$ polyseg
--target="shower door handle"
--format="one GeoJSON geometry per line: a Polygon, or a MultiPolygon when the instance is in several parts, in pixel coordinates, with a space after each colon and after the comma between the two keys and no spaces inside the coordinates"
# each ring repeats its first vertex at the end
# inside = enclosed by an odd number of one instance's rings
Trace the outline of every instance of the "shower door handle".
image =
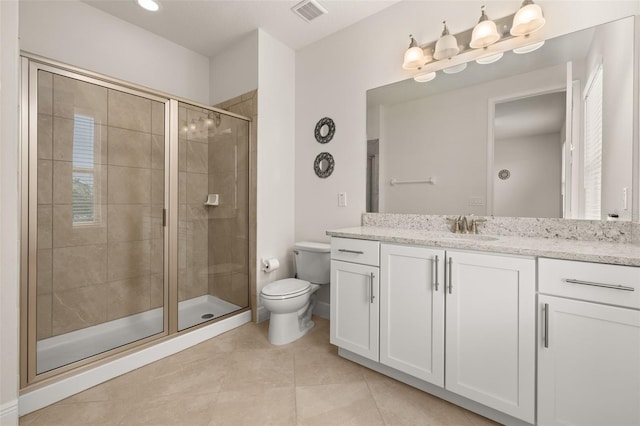
{"type": "Polygon", "coordinates": [[[162,213],[162,226],[165,227],[167,226],[167,220],[166,222],[167,214],[167,210],[163,208],[162,213]]]}

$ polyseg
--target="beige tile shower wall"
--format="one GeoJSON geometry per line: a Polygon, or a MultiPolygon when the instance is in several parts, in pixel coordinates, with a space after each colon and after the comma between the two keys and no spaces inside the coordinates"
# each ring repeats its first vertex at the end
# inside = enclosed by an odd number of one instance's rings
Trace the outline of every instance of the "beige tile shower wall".
{"type": "Polygon", "coordinates": [[[178,120],[180,124],[179,135],[179,214],[178,297],[180,301],[206,295],[208,291],[208,275],[207,212],[204,205],[208,192],[208,127],[207,122],[209,118],[207,112],[195,107],[181,105],[179,109],[178,120]]]}
{"type": "MultiPolygon", "coordinates": [[[[209,188],[211,192],[220,194],[220,206],[210,209],[209,214],[209,264],[213,273],[209,275],[209,294],[243,307],[249,306],[249,190],[249,127],[244,120],[221,116],[221,124],[212,129],[209,147],[209,188]]],[[[255,124],[257,117],[257,91],[252,91],[218,105],[217,107],[252,118],[255,124]]]]}
{"type": "Polygon", "coordinates": [[[37,338],[42,339],[138,313],[162,305],[162,255],[162,214],[164,191],[164,111],[161,103],[41,71],[39,78],[38,111],[38,242],[37,265],[37,338]],[[74,223],[72,194],[73,170],[74,118],[77,113],[94,119],[93,156],[94,193],[96,198],[93,223],[74,223]]]}

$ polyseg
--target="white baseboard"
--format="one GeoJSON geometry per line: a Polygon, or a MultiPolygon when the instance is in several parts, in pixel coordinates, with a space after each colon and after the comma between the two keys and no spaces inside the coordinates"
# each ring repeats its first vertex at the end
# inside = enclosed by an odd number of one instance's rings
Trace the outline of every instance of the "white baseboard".
{"type": "Polygon", "coordinates": [[[330,304],[327,302],[318,301],[314,309],[313,313],[318,316],[325,319],[330,319],[330,304]]]}
{"type": "MultiPolygon", "coordinates": [[[[251,312],[247,311],[232,317],[175,337],[139,351],[62,380],[24,394],[19,397],[17,414],[21,416],[32,412],[99,384],[143,366],[181,351],[251,321],[251,312]]],[[[1,423],[4,425],[4,416],[1,423]]]]}
{"type": "Polygon", "coordinates": [[[5,426],[9,426],[18,425],[18,399],[11,401],[6,403],[0,406],[0,425],[5,426]]]}

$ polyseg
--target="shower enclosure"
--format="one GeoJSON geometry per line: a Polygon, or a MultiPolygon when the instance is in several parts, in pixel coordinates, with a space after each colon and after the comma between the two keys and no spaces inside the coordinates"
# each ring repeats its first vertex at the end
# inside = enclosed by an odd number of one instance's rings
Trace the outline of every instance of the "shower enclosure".
{"type": "Polygon", "coordinates": [[[23,58],[22,147],[22,366],[22,387],[112,354],[249,308],[249,154],[250,150],[249,119],[77,69],[30,56],[23,58]]]}

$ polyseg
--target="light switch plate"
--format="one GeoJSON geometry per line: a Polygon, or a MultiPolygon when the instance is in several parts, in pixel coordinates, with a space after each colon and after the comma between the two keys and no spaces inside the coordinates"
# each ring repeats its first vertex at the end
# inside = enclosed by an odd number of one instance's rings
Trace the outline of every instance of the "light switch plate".
{"type": "Polygon", "coordinates": [[[347,204],[347,196],[346,192],[339,192],[338,195],[338,206],[341,207],[345,207],[347,204]]]}

